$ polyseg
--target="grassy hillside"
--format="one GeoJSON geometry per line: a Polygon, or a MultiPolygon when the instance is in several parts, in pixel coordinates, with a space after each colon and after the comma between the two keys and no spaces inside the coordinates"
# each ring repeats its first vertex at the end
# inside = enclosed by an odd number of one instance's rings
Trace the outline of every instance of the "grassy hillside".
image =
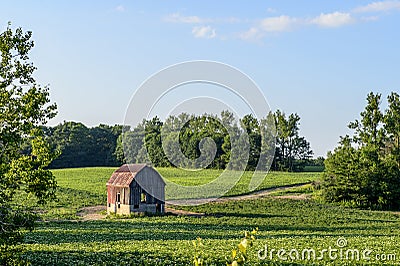
{"type": "MultiPolygon", "coordinates": [[[[117,168],[101,167],[87,168],[63,169],[52,170],[57,180],[59,187],[57,194],[57,202],[52,202],[40,208],[44,210],[43,218],[62,219],[71,219],[76,218],[77,211],[83,207],[106,204],[106,183],[112,173],[117,168]]],[[[222,171],[218,170],[188,171],[172,168],[157,168],[162,176],[175,183],[183,185],[195,185],[204,184],[218,177],[222,171]]],[[[287,173],[274,172],[266,174],[265,179],[258,189],[263,189],[291,184],[295,184],[313,181],[320,177],[320,173],[287,173]]],[[[245,172],[235,187],[230,190],[226,195],[238,195],[248,193],[248,185],[253,172],[245,172]]]]}
{"type": "Polygon", "coordinates": [[[53,171],[59,186],[57,193],[57,200],[39,208],[44,209],[43,218],[61,219],[75,219],[77,211],[83,207],[88,206],[101,205],[105,205],[107,197],[106,190],[106,183],[115,169],[115,168],[98,167],[94,168],[59,169],[53,171]]]}

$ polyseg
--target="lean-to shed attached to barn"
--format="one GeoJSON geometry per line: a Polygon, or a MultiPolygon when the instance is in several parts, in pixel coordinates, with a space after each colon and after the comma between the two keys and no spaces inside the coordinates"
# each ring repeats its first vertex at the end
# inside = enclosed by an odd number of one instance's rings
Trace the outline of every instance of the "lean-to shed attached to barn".
{"type": "Polygon", "coordinates": [[[136,212],[164,213],[165,196],[165,183],[159,173],[151,167],[144,164],[125,164],[115,171],[107,182],[107,213],[124,214],[130,214],[136,212]]]}

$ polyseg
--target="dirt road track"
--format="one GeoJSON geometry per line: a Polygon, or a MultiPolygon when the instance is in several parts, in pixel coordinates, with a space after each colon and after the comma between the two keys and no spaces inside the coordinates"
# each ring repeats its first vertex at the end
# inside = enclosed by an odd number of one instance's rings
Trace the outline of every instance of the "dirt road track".
{"type": "MultiPolygon", "coordinates": [[[[197,205],[208,202],[217,202],[237,201],[253,199],[261,198],[269,195],[274,192],[300,187],[311,183],[307,183],[302,183],[271,188],[254,192],[244,195],[235,196],[219,198],[210,200],[211,199],[199,199],[181,200],[171,201],[167,203],[165,208],[165,212],[176,215],[181,215],[195,217],[202,217],[206,215],[203,213],[199,213],[182,210],[175,209],[174,206],[177,205],[197,205]]],[[[101,205],[97,206],[92,206],[83,208],[76,214],[86,221],[93,220],[97,220],[104,219],[107,215],[99,213],[106,210],[106,206],[101,205]]],[[[282,198],[305,199],[305,195],[297,195],[295,196],[277,196],[277,198],[282,198]]]]}

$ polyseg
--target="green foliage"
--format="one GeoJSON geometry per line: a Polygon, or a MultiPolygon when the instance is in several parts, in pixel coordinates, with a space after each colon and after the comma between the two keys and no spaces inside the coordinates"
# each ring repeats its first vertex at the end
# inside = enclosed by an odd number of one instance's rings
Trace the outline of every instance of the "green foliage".
{"type": "Polygon", "coordinates": [[[23,257],[22,255],[24,250],[23,247],[6,244],[0,244],[0,263],[3,265],[11,265],[15,266],[19,265],[23,266],[30,265],[30,262],[24,258],[23,257]]]}
{"type": "Polygon", "coordinates": [[[389,103],[389,108],[384,115],[380,109],[381,95],[370,93],[367,97],[367,105],[365,109],[361,114],[361,120],[350,123],[349,128],[354,129],[355,133],[353,137],[346,136],[342,138],[339,147],[336,148],[333,153],[329,153],[325,165],[325,170],[322,195],[325,200],[332,202],[340,202],[347,205],[378,209],[400,209],[400,168],[398,162],[398,150],[397,137],[399,134],[399,128],[393,121],[398,118],[399,102],[397,93],[393,93],[388,97],[389,103]]]}
{"type": "MultiPolygon", "coordinates": [[[[253,242],[256,240],[255,236],[258,232],[258,228],[256,228],[250,232],[245,231],[244,237],[237,246],[237,248],[233,249],[229,258],[225,256],[226,264],[228,266],[240,266],[244,265],[249,261],[248,250],[253,246],[253,242]]],[[[204,246],[200,237],[198,237],[197,240],[192,241],[194,248],[193,266],[203,266],[207,265],[206,251],[204,250],[204,246]]],[[[210,252],[210,248],[208,248],[207,252],[210,252]]]]}
{"type": "Polygon", "coordinates": [[[277,109],[274,115],[277,132],[277,148],[276,148],[274,161],[272,165],[272,169],[276,170],[291,171],[301,171],[311,157],[313,153],[310,147],[310,143],[303,137],[299,136],[299,126],[300,116],[297,114],[291,114],[286,118],[286,114],[277,109]]]}
{"type": "MultiPolygon", "coordinates": [[[[148,120],[144,120],[133,129],[128,126],[114,125],[115,126],[101,125],[90,128],[81,123],[73,122],[65,122],[54,127],[42,127],[47,141],[51,143],[52,150],[61,152],[60,156],[51,163],[50,168],[63,168],[105,166],[117,166],[123,163],[148,163],[158,167],[167,167],[174,166],[186,168],[203,168],[241,170],[266,170],[274,159],[273,170],[297,171],[302,170],[312,154],[309,143],[302,137],[298,137],[298,120],[295,121],[295,128],[288,140],[276,135],[275,128],[285,126],[285,116],[278,110],[276,115],[270,113],[264,118],[258,120],[251,115],[246,115],[237,122],[231,112],[223,111],[220,118],[214,115],[205,114],[200,116],[191,115],[184,113],[177,116],[170,116],[163,122],[157,117],[148,120]],[[275,125],[275,118],[278,114],[282,119],[275,125]],[[279,144],[275,153],[275,144],[279,144]]],[[[32,150],[28,142],[22,142],[22,148],[27,154],[32,150]]],[[[296,116],[299,120],[298,115],[290,115],[289,120],[296,116]]]]}
{"type": "Polygon", "coordinates": [[[309,159],[307,163],[304,167],[304,171],[307,172],[323,172],[325,168],[324,161],[325,163],[325,158],[321,156],[320,156],[315,159],[309,159]]]}
{"type": "MultiPolygon", "coordinates": [[[[106,204],[105,183],[115,168],[81,168],[52,170],[60,187],[57,192],[58,201],[50,203],[44,207],[44,217],[61,221],[39,222],[35,231],[26,232],[23,258],[35,265],[183,265],[192,264],[195,254],[192,241],[194,237],[199,236],[204,247],[212,247],[202,256],[208,265],[225,265],[225,256],[231,253],[231,249],[237,245],[243,231],[249,228],[259,227],[260,231],[253,249],[246,251],[252,265],[281,264],[283,261],[260,261],[257,257],[257,251],[263,248],[266,243],[275,248],[313,247],[322,249],[333,245],[339,236],[344,236],[354,249],[367,246],[377,252],[391,252],[399,249],[400,222],[399,216],[393,213],[356,210],[317,203],[311,200],[305,201],[279,200],[268,198],[252,200],[217,203],[180,208],[207,214],[201,218],[168,215],[152,217],[144,216],[136,216],[130,219],[111,219],[85,222],[65,221],[65,219],[77,219],[76,213],[81,207],[106,204]]],[[[161,173],[178,182],[192,184],[208,179],[212,179],[219,175],[219,170],[206,169],[206,173],[190,176],[187,171],[171,168],[158,168],[161,173]]],[[[320,174],[296,173],[270,173],[264,186],[268,187],[287,184],[301,180],[314,180],[320,174]]],[[[294,261],[289,263],[327,265],[346,265],[346,262],[325,260],[321,262],[315,261],[294,261]]],[[[251,172],[247,172],[245,176],[251,178],[251,172]]],[[[238,188],[236,192],[242,191],[238,188]]]]}
{"type": "Polygon", "coordinates": [[[300,171],[308,161],[312,154],[310,145],[305,138],[299,136],[299,123],[300,117],[296,114],[291,114],[288,118],[278,110],[274,115],[271,111],[266,117],[258,119],[249,114],[237,121],[232,113],[223,110],[220,116],[205,114],[199,116],[183,113],[177,116],[170,116],[163,122],[157,117],[144,121],[132,130],[126,130],[118,140],[116,153],[121,161],[132,163],[150,163],[157,167],[165,167],[174,166],[186,168],[203,168],[241,170],[266,170],[274,159],[273,170],[300,171]],[[277,144],[277,152],[274,151],[277,144]]]}
{"type": "Polygon", "coordinates": [[[154,166],[166,167],[171,166],[166,156],[162,147],[161,132],[162,126],[163,124],[158,117],[154,117],[152,120],[146,121],[145,126],[145,135],[144,140],[145,146],[142,147],[146,149],[148,157],[140,160],[143,162],[148,162],[148,161],[152,162],[154,166]]]}
{"type": "Polygon", "coordinates": [[[77,219],[77,213],[81,208],[90,206],[103,205],[106,203],[107,198],[106,183],[115,169],[115,168],[98,167],[96,168],[81,168],[77,169],[73,168],[52,170],[52,172],[56,178],[59,187],[56,194],[58,200],[50,202],[43,206],[40,206],[38,212],[40,212],[43,219],[77,219]]]}
{"type": "Polygon", "coordinates": [[[249,139],[249,156],[247,165],[246,169],[249,170],[255,170],[258,164],[261,152],[261,133],[260,128],[259,121],[250,114],[251,115],[245,115],[240,121],[241,124],[249,139]]]}
{"type": "Polygon", "coordinates": [[[384,118],[386,134],[387,134],[386,145],[391,160],[395,161],[399,169],[400,167],[400,109],[400,95],[394,92],[388,96],[388,102],[389,108],[386,110],[384,118]]]}
{"type": "Polygon", "coordinates": [[[317,197],[317,189],[314,187],[318,184],[313,183],[312,184],[308,184],[293,188],[289,189],[281,190],[279,190],[270,194],[272,196],[286,196],[303,195],[307,195],[311,197],[309,198],[316,197],[317,197]]]}
{"type": "MultiPolygon", "coordinates": [[[[144,126],[145,120],[142,124],[140,124],[131,131],[129,129],[131,128],[125,128],[118,138],[117,141],[115,153],[116,159],[121,163],[136,163],[139,157],[140,150],[143,146],[145,133],[145,124],[144,126]]],[[[146,159],[141,159],[140,158],[141,162],[146,162],[146,159]]]]}
{"type": "Polygon", "coordinates": [[[196,238],[198,239],[192,241],[194,248],[195,255],[193,257],[193,265],[196,266],[203,266],[207,265],[205,261],[204,246],[202,242],[200,237],[196,238]]]}
{"type": "MultiPolygon", "coordinates": [[[[90,206],[105,205],[107,194],[105,185],[111,175],[116,169],[111,167],[96,167],[94,168],[77,168],[59,169],[51,170],[56,179],[58,186],[56,193],[57,199],[42,206],[35,206],[32,201],[25,201],[25,194],[21,194],[15,199],[17,203],[30,207],[35,207],[35,211],[39,213],[42,219],[79,219],[76,214],[81,208],[90,206]]],[[[215,179],[220,175],[222,170],[209,169],[205,169],[201,171],[186,171],[182,169],[172,168],[157,168],[157,171],[165,178],[172,182],[186,186],[194,186],[208,183],[215,179]]],[[[320,173],[297,173],[269,172],[260,186],[257,190],[272,188],[281,186],[311,182],[320,179],[320,173]]],[[[235,186],[225,196],[233,196],[249,193],[249,183],[253,173],[251,171],[247,171],[235,186]]]]}
{"type": "Polygon", "coordinates": [[[110,126],[101,124],[97,127],[87,128],[84,124],[75,122],[65,122],[54,127],[49,127],[45,128],[47,142],[51,143],[52,149],[60,151],[60,156],[51,163],[50,168],[86,167],[95,166],[116,166],[120,164],[121,155],[119,150],[117,150],[117,141],[122,132],[122,126],[118,125],[110,126]]]}
{"type": "Polygon", "coordinates": [[[253,242],[256,240],[255,235],[256,235],[258,231],[258,227],[251,231],[252,232],[245,231],[245,235],[238,245],[237,248],[233,249],[230,257],[228,259],[226,256],[226,265],[229,266],[241,266],[246,264],[249,260],[248,252],[251,247],[253,246],[253,242]]]}
{"type": "MultiPolygon", "coordinates": [[[[252,265],[374,265],[381,263],[373,259],[369,261],[328,260],[293,260],[283,261],[276,258],[263,260],[258,259],[257,254],[260,249],[264,249],[265,244],[274,249],[309,248],[322,249],[336,246],[336,240],[340,237],[345,237],[348,242],[348,247],[361,249],[368,248],[372,250],[371,258],[380,253],[397,253],[400,249],[400,216],[395,213],[360,210],[318,203],[311,200],[301,201],[266,198],[234,202],[214,203],[184,208],[192,211],[207,212],[206,216],[201,218],[180,216],[138,217],[131,219],[116,219],[80,222],[72,221],[43,222],[38,224],[37,229],[26,234],[24,246],[26,250],[24,257],[32,262],[32,265],[186,265],[191,265],[196,254],[192,240],[198,235],[206,248],[204,257],[209,265],[226,265],[224,257],[232,252],[232,247],[236,247],[245,230],[258,227],[257,241],[253,243],[253,247],[247,253],[252,265]]],[[[398,262],[398,257],[396,261],[387,261],[388,266],[398,262]]]]}
{"type": "Polygon", "coordinates": [[[14,196],[22,191],[28,195],[34,195],[39,203],[43,203],[55,196],[56,182],[52,174],[47,168],[56,155],[50,152],[50,146],[45,142],[40,126],[56,115],[56,104],[50,104],[48,88],[39,86],[33,77],[33,73],[36,68],[29,60],[29,53],[34,44],[30,39],[32,35],[29,31],[24,33],[20,27],[13,31],[9,22],[7,29],[0,34],[0,53],[1,59],[0,68],[0,162],[0,246],[4,254],[0,256],[0,264],[18,264],[18,254],[9,254],[19,250],[8,247],[22,241],[21,228],[32,229],[34,216],[25,206],[19,207],[13,203],[14,196]],[[21,146],[30,141],[32,149],[29,153],[22,153],[21,146]]]}

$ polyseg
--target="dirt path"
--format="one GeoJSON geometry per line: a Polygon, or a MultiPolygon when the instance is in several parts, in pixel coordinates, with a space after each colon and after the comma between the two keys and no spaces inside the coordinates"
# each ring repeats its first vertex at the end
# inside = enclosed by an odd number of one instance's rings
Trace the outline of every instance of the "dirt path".
{"type": "MultiPolygon", "coordinates": [[[[219,202],[236,201],[254,199],[261,198],[269,195],[274,192],[300,187],[311,183],[298,183],[300,184],[289,185],[272,188],[267,189],[254,192],[244,195],[234,196],[221,198],[211,199],[200,199],[180,200],[170,201],[166,203],[165,212],[176,215],[182,215],[196,217],[202,217],[206,215],[203,213],[199,213],[182,210],[173,209],[175,205],[197,205],[208,202],[219,202]]],[[[84,220],[84,221],[104,219],[107,215],[99,213],[106,210],[106,206],[101,205],[97,206],[84,207],[76,214],[84,220]]],[[[299,195],[295,195],[273,196],[276,198],[282,198],[302,200],[306,199],[308,195],[303,194],[299,195]]]]}
{"type": "MultiPolygon", "coordinates": [[[[308,184],[312,184],[309,182],[305,182],[307,183],[301,183],[292,185],[288,185],[277,187],[267,189],[258,191],[243,195],[233,196],[220,198],[210,199],[198,199],[178,200],[174,200],[167,202],[167,206],[169,206],[173,208],[174,205],[197,205],[209,202],[217,202],[236,201],[252,199],[261,198],[269,195],[274,192],[300,187],[308,184]]],[[[292,196],[287,196],[287,198],[291,197],[292,196]]],[[[276,196],[279,197],[281,196],[276,196]]]]}
{"type": "Polygon", "coordinates": [[[100,205],[96,206],[94,206],[86,207],[82,208],[77,214],[77,216],[82,217],[82,220],[86,221],[91,220],[98,220],[103,219],[107,216],[104,214],[102,214],[99,212],[106,211],[106,206],[100,205]]]}
{"type": "Polygon", "coordinates": [[[254,199],[264,197],[269,195],[274,192],[285,190],[289,190],[289,189],[301,187],[305,185],[311,184],[311,182],[304,182],[306,183],[301,183],[292,185],[288,185],[277,187],[267,189],[254,192],[246,195],[232,196],[233,197],[220,198],[221,202],[222,202],[229,200],[239,200],[254,199]]]}
{"type": "Polygon", "coordinates": [[[296,194],[292,195],[287,195],[273,196],[273,198],[284,199],[302,200],[306,200],[310,198],[312,196],[309,194],[296,194]]]}

